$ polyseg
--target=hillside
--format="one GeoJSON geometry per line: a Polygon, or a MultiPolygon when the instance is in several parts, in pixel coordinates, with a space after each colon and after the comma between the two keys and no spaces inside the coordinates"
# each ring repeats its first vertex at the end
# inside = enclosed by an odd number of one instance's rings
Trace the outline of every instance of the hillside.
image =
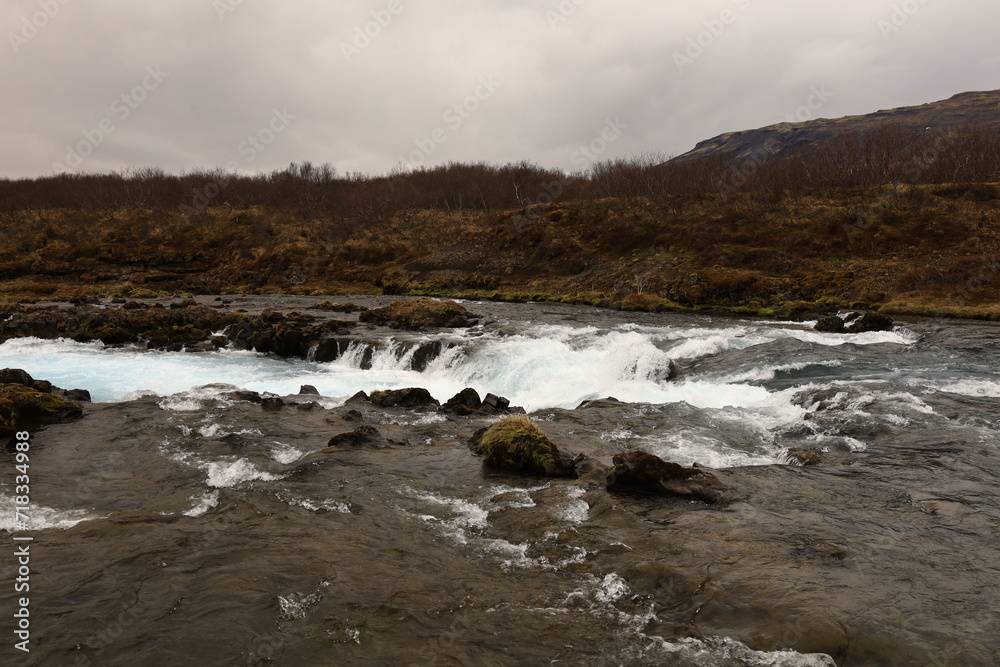
{"type": "Polygon", "coordinates": [[[766,152],[781,157],[788,156],[807,146],[836,137],[867,132],[888,124],[912,132],[940,132],[967,126],[977,126],[993,132],[1000,131],[1000,90],[981,92],[964,92],[945,100],[922,105],[879,111],[870,114],[832,119],[819,119],[798,123],[781,123],[757,129],[726,133],[698,143],[693,150],[673,158],[675,163],[722,154],[729,154],[739,159],[766,152]],[[767,148],[777,143],[782,147],[775,152],[767,148]]]}
{"type": "Polygon", "coordinates": [[[8,215],[1,226],[7,241],[0,249],[0,299],[65,299],[92,296],[144,296],[191,293],[354,293],[417,294],[515,300],[551,299],[633,309],[710,310],[787,317],[850,306],[880,306],[885,312],[997,318],[1000,312],[1000,187],[981,185],[886,187],[865,196],[844,192],[762,198],[752,194],[675,196],[663,198],[609,198],[495,211],[411,211],[362,226],[286,210],[210,208],[195,221],[180,213],[137,209],[97,212],[64,209],[8,215]]]}

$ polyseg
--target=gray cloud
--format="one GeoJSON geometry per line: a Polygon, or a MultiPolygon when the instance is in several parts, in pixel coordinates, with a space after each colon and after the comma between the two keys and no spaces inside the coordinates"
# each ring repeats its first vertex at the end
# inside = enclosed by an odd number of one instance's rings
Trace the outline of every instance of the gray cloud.
{"type": "Polygon", "coordinates": [[[1,175],[17,177],[52,173],[53,164],[87,151],[78,169],[90,171],[157,165],[174,172],[236,163],[243,171],[270,170],[304,159],[334,164],[340,171],[387,172],[403,157],[434,164],[450,160],[499,162],[526,159],[561,169],[580,168],[579,150],[599,137],[609,118],[629,127],[599,155],[606,159],[641,152],[681,153],[715,134],[778,122],[808,102],[813,87],[822,86],[833,94],[814,114],[833,117],[937,100],[962,91],[998,88],[994,25],[1000,24],[1000,5],[976,0],[716,0],[408,1],[337,2],[208,0],[179,3],[143,3],[107,0],[16,0],[0,9],[6,44],[0,46],[0,70],[6,91],[0,128],[1,175]],[[281,132],[268,128],[276,109],[295,117],[281,132]],[[168,74],[151,87],[147,66],[168,74]],[[500,84],[484,96],[483,78],[500,84]],[[254,137],[260,149],[240,150],[254,137]]]}

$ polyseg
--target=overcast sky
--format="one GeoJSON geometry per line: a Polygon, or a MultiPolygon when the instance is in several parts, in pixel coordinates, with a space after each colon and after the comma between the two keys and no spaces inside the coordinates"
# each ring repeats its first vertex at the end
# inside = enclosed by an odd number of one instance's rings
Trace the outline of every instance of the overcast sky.
{"type": "Polygon", "coordinates": [[[289,0],[2,0],[0,171],[6,177],[36,176],[64,170],[101,171],[157,165],[170,172],[219,167],[251,172],[285,167],[290,161],[330,162],[341,172],[385,173],[402,162],[413,165],[460,161],[529,161],[566,170],[585,168],[590,161],[647,152],[676,155],[719,133],[768,125],[794,116],[837,117],[938,100],[963,91],[1000,89],[1000,4],[994,0],[424,0],[360,0],[352,2],[289,0]]]}

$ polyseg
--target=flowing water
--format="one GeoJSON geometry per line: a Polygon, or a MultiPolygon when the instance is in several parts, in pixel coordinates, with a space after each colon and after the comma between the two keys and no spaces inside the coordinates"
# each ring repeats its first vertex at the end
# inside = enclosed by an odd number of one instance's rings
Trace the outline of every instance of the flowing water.
{"type": "MultiPolygon", "coordinates": [[[[40,429],[32,440],[30,530],[32,541],[32,648],[25,665],[219,664],[346,665],[992,665],[1000,648],[1000,503],[998,499],[1000,414],[999,327],[984,324],[920,321],[883,333],[840,335],[816,333],[808,325],[599,311],[577,306],[472,304],[491,318],[482,326],[439,334],[446,350],[422,372],[411,371],[408,356],[388,339],[362,371],[362,345],[332,363],[277,359],[247,352],[167,353],[21,338],[0,345],[0,367],[17,367],[62,387],[90,389],[95,401],[82,421],[40,429]],[[502,395],[521,406],[562,449],[610,464],[613,454],[639,448],[680,464],[708,466],[730,490],[723,506],[607,494],[600,470],[577,480],[528,478],[486,469],[464,442],[489,419],[344,403],[357,390],[423,386],[442,402],[466,386],[502,395]],[[358,426],[353,410],[397,446],[359,449],[326,448],[328,438],[358,426]],[[304,383],[316,386],[323,396],[293,396],[279,413],[224,396],[235,387],[288,396],[304,383]],[[791,463],[788,448],[815,449],[824,460],[808,468],[791,463]]],[[[0,528],[13,530],[13,460],[5,454],[0,528]]],[[[15,596],[4,587],[0,608],[13,609],[15,596]]]]}

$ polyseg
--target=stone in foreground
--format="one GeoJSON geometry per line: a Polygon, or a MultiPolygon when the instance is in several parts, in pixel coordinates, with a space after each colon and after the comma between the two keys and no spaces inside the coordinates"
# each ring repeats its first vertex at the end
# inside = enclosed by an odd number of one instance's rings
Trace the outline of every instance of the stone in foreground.
{"type": "Polygon", "coordinates": [[[572,457],[559,451],[555,444],[550,441],[533,422],[522,416],[512,416],[503,419],[474,435],[471,443],[474,450],[484,456],[486,462],[494,466],[514,472],[521,472],[542,475],[550,477],[575,477],[574,465],[575,461],[572,457]]]}
{"type": "Polygon", "coordinates": [[[614,466],[607,478],[607,488],[609,492],[633,493],[668,496],[698,500],[713,504],[719,502],[726,487],[712,474],[697,468],[687,468],[641,451],[635,451],[616,455],[613,457],[614,466]]]}

